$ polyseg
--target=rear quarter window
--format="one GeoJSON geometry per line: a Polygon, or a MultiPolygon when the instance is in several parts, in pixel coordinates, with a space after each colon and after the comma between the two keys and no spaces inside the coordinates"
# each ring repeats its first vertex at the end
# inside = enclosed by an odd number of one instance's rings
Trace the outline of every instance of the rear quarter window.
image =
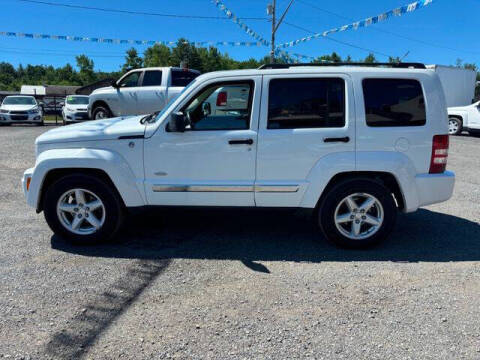
{"type": "Polygon", "coordinates": [[[424,95],[419,81],[411,79],[364,79],[362,83],[363,87],[366,117],[366,122],[369,127],[389,127],[422,126],[426,124],[426,115],[424,95]]]}
{"type": "Polygon", "coordinates": [[[184,87],[191,83],[195,78],[199,76],[199,74],[198,73],[185,70],[172,70],[172,86],[175,87],[184,87]]]}

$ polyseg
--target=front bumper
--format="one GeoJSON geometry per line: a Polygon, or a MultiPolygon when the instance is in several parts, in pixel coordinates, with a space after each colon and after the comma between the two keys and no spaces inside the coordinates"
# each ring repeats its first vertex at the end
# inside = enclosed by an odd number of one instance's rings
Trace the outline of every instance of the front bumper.
{"type": "Polygon", "coordinates": [[[89,116],[88,112],[64,112],[63,117],[66,123],[67,122],[79,122],[83,121],[90,120],[90,116],[89,116]]]}
{"type": "Polygon", "coordinates": [[[25,114],[16,114],[4,113],[0,113],[0,124],[5,123],[38,123],[42,122],[43,117],[41,113],[25,114]]]}
{"type": "Polygon", "coordinates": [[[415,180],[419,204],[419,207],[429,205],[446,201],[452,197],[455,181],[455,173],[446,170],[444,173],[438,174],[421,174],[416,176],[415,180]]]}

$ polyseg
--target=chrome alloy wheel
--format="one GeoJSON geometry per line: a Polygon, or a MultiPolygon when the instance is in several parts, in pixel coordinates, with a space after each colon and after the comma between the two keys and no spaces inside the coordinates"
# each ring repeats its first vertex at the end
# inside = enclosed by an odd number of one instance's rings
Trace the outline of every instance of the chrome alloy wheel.
{"type": "Polygon", "coordinates": [[[336,208],[334,215],[336,228],[340,231],[341,234],[353,240],[362,240],[370,237],[376,233],[382,226],[384,219],[384,210],[379,200],[370,194],[364,193],[355,193],[343,199],[336,208]]]}
{"type": "Polygon", "coordinates": [[[105,217],[106,213],[104,205],[100,198],[92,192],[84,189],[73,189],[64,193],[59,199],[57,206],[57,216],[63,226],[70,232],[80,235],[91,235],[100,229],[103,225],[105,221],[105,217]]]}
{"type": "Polygon", "coordinates": [[[457,133],[459,129],[459,124],[458,120],[454,119],[449,119],[449,134],[452,135],[457,133]]]}

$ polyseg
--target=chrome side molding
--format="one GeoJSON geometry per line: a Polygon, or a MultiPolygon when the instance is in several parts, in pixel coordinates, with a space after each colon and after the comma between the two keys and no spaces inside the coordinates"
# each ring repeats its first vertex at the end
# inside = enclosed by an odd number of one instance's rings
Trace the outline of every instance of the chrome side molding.
{"type": "Polygon", "coordinates": [[[252,192],[275,193],[293,193],[299,191],[299,185],[254,185],[256,186],[248,185],[173,185],[167,184],[165,185],[153,185],[152,188],[153,192],[252,192]]]}

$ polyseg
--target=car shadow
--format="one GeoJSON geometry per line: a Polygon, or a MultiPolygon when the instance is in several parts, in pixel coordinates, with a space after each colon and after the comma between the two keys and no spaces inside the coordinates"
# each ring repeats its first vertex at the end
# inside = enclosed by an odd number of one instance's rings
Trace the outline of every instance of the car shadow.
{"type": "Polygon", "coordinates": [[[319,263],[323,261],[340,261],[444,262],[480,260],[480,224],[458,217],[427,210],[420,210],[416,213],[399,216],[395,230],[389,239],[378,247],[365,251],[338,249],[326,242],[311,219],[290,211],[242,210],[187,210],[174,209],[147,213],[128,219],[117,242],[95,246],[74,246],[53,235],[51,239],[52,248],[68,253],[92,257],[125,258],[133,259],[126,273],[84,303],[63,328],[53,334],[44,348],[45,356],[61,359],[83,359],[95,342],[108,327],[135,302],[142,292],[167,270],[173,259],[202,259],[237,260],[253,271],[267,274],[271,272],[262,261],[297,261],[319,263]]]}
{"type": "Polygon", "coordinates": [[[310,262],[335,261],[381,261],[404,262],[432,262],[475,261],[480,260],[480,224],[462,218],[424,209],[411,214],[403,214],[398,217],[395,229],[388,240],[373,249],[365,250],[349,250],[337,248],[323,239],[316,225],[308,218],[291,211],[282,211],[235,209],[222,210],[172,209],[147,213],[129,219],[125,225],[121,236],[113,243],[94,246],[73,246],[54,236],[51,242],[53,248],[62,251],[86,256],[140,259],[204,259],[239,260],[251,268],[265,273],[269,270],[258,267],[255,261],[303,261],[310,262]]]}

